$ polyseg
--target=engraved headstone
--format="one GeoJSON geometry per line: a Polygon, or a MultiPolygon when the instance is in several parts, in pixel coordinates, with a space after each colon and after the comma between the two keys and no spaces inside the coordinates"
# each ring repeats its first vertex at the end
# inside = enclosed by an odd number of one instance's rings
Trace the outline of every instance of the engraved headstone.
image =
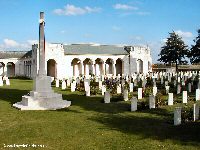
{"type": "Polygon", "coordinates": [[[110,103],[110,91],[106,91],[104,97],[104,102],[106,103],[110,103]]]}
{"type": "Polygon", "coordinates": [[[132,97],[131,100],[131,111],[137,111],[137,98],[136,97],[132,97]]]}
{"type": "Polygon", "coordinates": [[[180,125],[181,123],[181,107],[175,107],[174,114],[174,125],[180,125]]]}
{"type": "Polygon", "coordinates": [[[168,105],[173,105],[173,93],[168,93],[168,105]]]}

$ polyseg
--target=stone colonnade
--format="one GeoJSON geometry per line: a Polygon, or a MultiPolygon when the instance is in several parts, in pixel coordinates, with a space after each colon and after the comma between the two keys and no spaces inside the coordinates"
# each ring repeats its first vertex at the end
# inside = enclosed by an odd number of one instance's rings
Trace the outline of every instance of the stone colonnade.
{"type": "Polygon", "coordinates": [[[74,58],[71,63],[71,65],[73,68],[73,75],[76,76],[82,75],[86,75],[86,76],[91,74],[98,75],[107,75],[111,74],[115,76],[119,74],[121,75],[123,74],[123,70],[124,64],[123,60],[119,58],[117,59],[107,58],[109,59],[96,58],[98,59],[93,60],[89,58],[83,59],[85,60],[81,60],[78,58],[74,58]]]}

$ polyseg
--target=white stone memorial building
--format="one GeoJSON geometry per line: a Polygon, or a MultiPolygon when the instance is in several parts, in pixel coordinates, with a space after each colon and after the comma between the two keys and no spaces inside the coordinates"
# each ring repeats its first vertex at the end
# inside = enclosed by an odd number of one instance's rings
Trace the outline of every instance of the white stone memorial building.
{"type": "MultiPolygon", "coordinates": [[[[56,78],[61,79],[74,76],[84,75],[86,76],[91,74],[98,75],[113,75],[115,76],[119,74],[122,75],[130,75],[134,73],[147,73],[152,70],[152,60],[150,51],[149,47],[141,46],[124,46],[110,45],[88,44],[72,44],[68,45],[62,44],[46,44],[45,51],[45,60],[46,62],[45,67],[48,75],[56,78]]],[[[17,51],[13,52],[9,51],[0,51],[0,76],[5,75],[9,77],[16,76],[26,76],[31,78],[35,76],[38,70],[39,52],[38,45],[36,44],[32,46],[32,50],[27,52],[23,52],[17,51]]]]}

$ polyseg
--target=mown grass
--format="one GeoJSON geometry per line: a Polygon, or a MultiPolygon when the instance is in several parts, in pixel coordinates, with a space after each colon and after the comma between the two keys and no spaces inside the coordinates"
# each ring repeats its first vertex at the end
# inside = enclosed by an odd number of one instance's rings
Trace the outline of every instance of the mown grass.
{"type": "Polygon", "coordinates": [[[30,147],[27,149],[53,149],[51,150],[82,149],[86,150],[95,149],[118,149],[122,150],[133,149],[165,149],[179,150],[186,149],[200,149],[200,122],[192,122],[183,124],[179,126],[173,126],[173,108],[176,106],[164,106],[160,108],[151,110],[147,109],[134,112],[130,112],[130,102],[118,101],[107,104],[102,103],[103,96],[97,96],[85,97],[83,93],[77,92],[72,93],[67,90],[62,90],[58,88],[54,88],[55,91],[63,94],[63,98],[72,101],[72,105],[68,108],[55,111],[20,111],[12,107],[12,104],[21,100],[21,96],[28,93],[32,88],[32,80],[25,80],[11,79],[11,86],[6,86],[0,87],[0,149],[10,149],[4,147],[4,144],[41,144],[47,146],[44,148],[36,148],[30,147]]]}

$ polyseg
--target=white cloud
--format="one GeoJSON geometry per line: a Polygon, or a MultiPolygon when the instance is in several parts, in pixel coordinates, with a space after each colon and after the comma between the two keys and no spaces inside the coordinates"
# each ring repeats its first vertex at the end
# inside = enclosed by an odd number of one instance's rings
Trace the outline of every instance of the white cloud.
{"type": "Polygon", "coordinates": [[[96,7],[92,8],[87,6],[83,8],[74,6],[74,5],[67,4],[63,9],[55,9],[53,12],[58,15],[74,16],[88,14],[86,13],[91,13],[100,12],[101,10],[101,8],[96,7]]]}
{"type": "Polygon", "coordinates": [[[178,30],[174,32],[183,38],[192,38],[193,36],[194,35],[190,32],[185,32],[181,30],[178,30]]]}
{"type": "Polygon", "coordinates": [[[130,5],[124,4],[118,4],[120,3],[116,4],[112,7],[115,9],[126,10],[138,10],[138,8],[130,5]]]}
{"type": "Polygon", "coordinates": [[[116,31],[120,31],[122,29],[120,27],[116,26],[112,26],[112,30],[116,31]]]}
{"type": "Polygon", "coordinates": [[[9,39],[7,38],[3,40],[2,44],[0,44],[0,48],[4,50],[9,50],[7,49],[12,50],[26,50],[24,49],[28,50],[32,48],[30,47],[34,44],[36,44],[39,42],[36,40],[27,40],[26,42],[20,43],[12,39],[9,39]]]}
{"type": "Polygon", "coordinates": [[[8,48],[7,47],[13,48],[11,47],[18,47],[20,44],[14,40],[10,39],[7,39],[7,38],[3,40],[3,43],[4,47],[8,48]]]}

